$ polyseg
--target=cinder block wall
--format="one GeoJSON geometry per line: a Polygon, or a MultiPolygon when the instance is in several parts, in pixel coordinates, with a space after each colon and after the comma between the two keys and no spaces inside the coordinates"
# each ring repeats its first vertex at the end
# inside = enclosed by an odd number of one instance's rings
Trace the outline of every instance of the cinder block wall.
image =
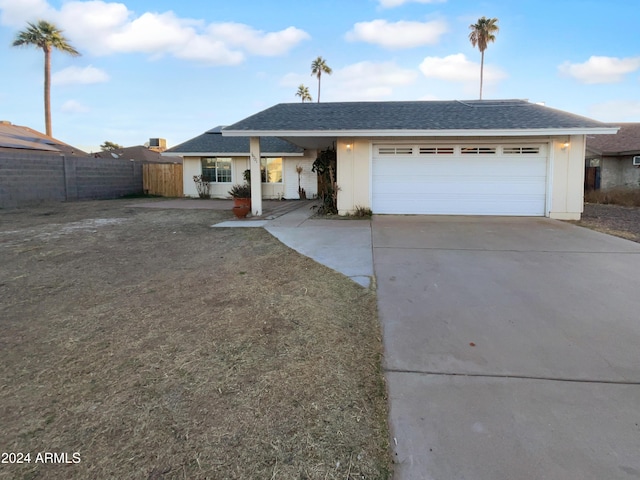
{"type": "Polygon", "coordinates": [[[29,152],[0,152],[0,208],[10,208],[30,205],[46,201],[66,201],[116,198],[130,194],[139,194],[143,193],[142,163],[110,159],[101,159],[90,157],[68,157],[52,154],[36,154],[29,152]]]}
{"type": "Polygon", "coordinates": [[[98,159],[81,157],[76,159],[76,170],[77,200],[118,198],[126,195],[143,193],[143,183],[142,162],[111,159],[98,159]]]}

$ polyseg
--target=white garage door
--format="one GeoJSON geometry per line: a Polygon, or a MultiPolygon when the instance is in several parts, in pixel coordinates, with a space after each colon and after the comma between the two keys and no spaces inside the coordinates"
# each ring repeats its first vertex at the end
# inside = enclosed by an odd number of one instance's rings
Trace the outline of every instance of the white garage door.
{"type": "Polygon", "coordinates": [[[378,214],[428,214],[544,216],[546,203],[547,154],[545,145],[450,145],[374,145],[372,168],[372,211],[378,214]]]}

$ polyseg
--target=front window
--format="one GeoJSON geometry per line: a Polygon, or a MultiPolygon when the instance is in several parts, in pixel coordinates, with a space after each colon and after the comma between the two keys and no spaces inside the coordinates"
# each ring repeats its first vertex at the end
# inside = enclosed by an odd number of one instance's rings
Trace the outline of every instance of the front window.
{"type": "Polygon", "coordinates": [[[231,170],[231,158],[206,157],[208,158],[202,158],[201,162],[202,166],[202,180],[213,183],[232,183],[231,170]]]}
{"type": "Polygon", "coordinates": [[[283,175],[283,158],[261,158],[261,175],[263,183],[282,183],[283,175]]]}

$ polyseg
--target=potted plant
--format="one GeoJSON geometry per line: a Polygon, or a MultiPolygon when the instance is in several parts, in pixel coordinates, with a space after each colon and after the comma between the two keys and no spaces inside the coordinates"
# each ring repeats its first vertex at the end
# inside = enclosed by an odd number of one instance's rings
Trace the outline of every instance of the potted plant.
{"type": "Polygon", "coordinates": [[[239,218],[245,218],[251,209],[251,188],[249,184],[245,183],[246,184],[237,184],[232,186],[228,193],[233,198],[234,202],[233,213],[239,218]]]}

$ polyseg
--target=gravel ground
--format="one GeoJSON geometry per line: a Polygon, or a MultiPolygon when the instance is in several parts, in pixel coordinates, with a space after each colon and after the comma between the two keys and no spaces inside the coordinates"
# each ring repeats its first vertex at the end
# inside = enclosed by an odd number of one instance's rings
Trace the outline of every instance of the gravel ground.
{"type": "Polygon", "coordinates": [[[584,212],[580,221],[575,223],[579,225],[609,234],[617,236],[640,243],[640,207],[628,207],[606,204],[593,204],[587,203],[584,208],[584,212]]]}

